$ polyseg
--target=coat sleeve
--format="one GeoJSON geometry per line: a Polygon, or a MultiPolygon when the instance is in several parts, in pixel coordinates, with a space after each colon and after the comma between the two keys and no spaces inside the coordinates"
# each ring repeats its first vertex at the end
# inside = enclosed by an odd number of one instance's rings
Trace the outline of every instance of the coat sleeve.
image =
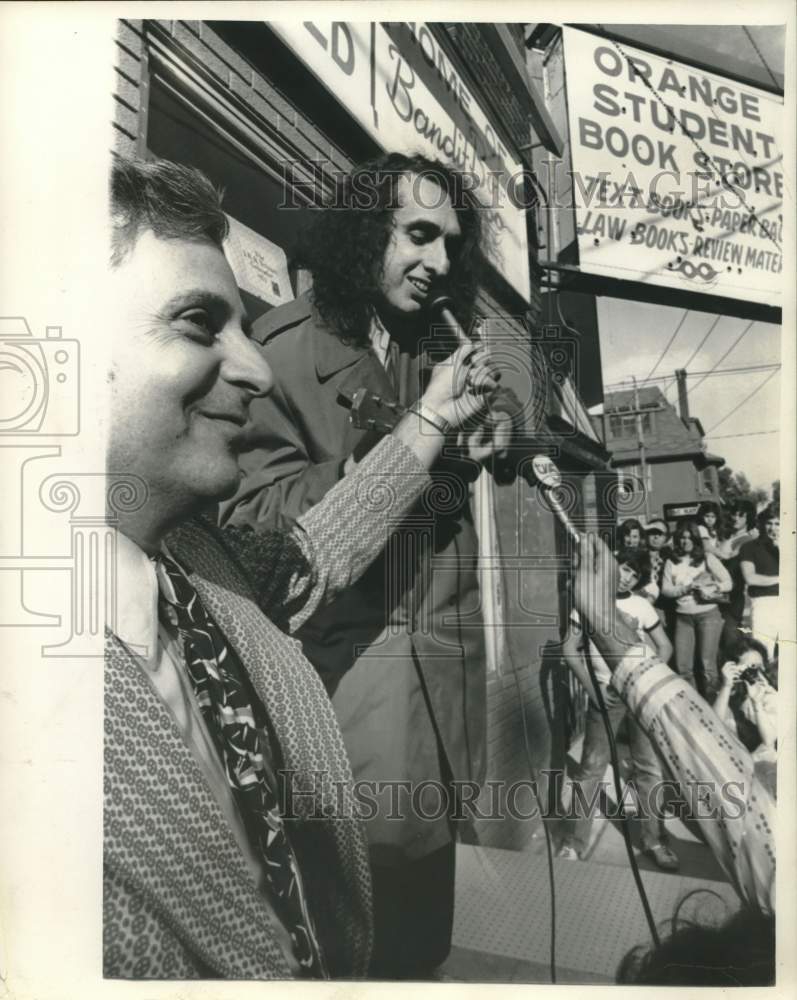
{"type": "Polygon", "coordinates": [[[654,658],[646,659],[641,648],[631,648],[614,671],[612,683],[667,764],[689,802],[691,817],[699,826],[716,859],[734,885],[744,902],[770,913],[774,911],[775,865],[775,801],[757,775],[752,756],[705,704],[703,700],[687,682],[654,658]]]}
{"type": "Polygon", "coordinates": [[[388,435],[349,474],[335,485],[322,500],[300,517],[290,532],[271,529],[264,531],[254,530],[252,525],[229,524],[224,530],[225,539],[252,580],[259,605],[274,622],[287,631],[297,630],[319,607],[353,584],[382,550],[390,533],[397,528],[410,508],[415,504],[430,481],[428,472],[412,451],[394,437],[388,435]]]}
{"type": "Polygon", "coordinates": [[[300,421],[293,412],[286,391],[276,385],[269,397],[253,401],[251,410],[253,430],[247,438],[247,449],[239,457],[243,478],[236,496],[219,507],[221,524],[251,525],[259,530],[271,528],[289,529],[303,513],[318,503],[342,477],[346,455],[318,463],[311,461],[299,431],[300,421]]]}

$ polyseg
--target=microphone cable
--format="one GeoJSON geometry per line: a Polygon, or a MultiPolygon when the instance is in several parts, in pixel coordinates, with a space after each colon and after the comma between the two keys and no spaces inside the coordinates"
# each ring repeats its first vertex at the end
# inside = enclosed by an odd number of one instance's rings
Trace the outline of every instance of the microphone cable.
{"type": "Polygon", "coordinates": [[[610,757],[621,827],[629,863],[651,936],[656,947],[660,947],[661,942],[646,892],[644,888],[631,841],[629,818],[625,811],[620,780],[619,762],[613,730],[609,718],[602,690],[596,676],[588,641],[588,633],[584,631],[583,653],[603,721],[609,745],[610,757]]]}

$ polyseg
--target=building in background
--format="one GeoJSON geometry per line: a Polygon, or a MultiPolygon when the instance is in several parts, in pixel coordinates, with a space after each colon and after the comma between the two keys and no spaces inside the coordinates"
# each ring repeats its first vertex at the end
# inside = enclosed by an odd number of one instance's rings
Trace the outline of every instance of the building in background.
{"type": "Polygon", "coordinates": [[[646,386],[637,390],[631,389],[607,394],[604,401],[604,413],[592,418],[600,427],[620,482],[637,495],[636,505],[639,513],[649,518],[663,516],[665,505],[706,501],[719,502],[718,470],[724,463],[724,459],[707,451],[701,421],[689,414],[685,393],[681,393],[677,410],[658,386],[646,386]],[[640,450],[640,432],[643,446],[640,450]],[[647,495],[642,497],[642,487],[647,495]]]}

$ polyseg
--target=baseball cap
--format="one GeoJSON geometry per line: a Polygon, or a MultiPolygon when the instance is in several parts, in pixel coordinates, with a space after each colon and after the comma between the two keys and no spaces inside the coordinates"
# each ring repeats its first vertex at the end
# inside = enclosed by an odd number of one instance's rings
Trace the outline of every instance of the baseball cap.
{"type": "Polygon", "coordinates": [[[645,533],[660,532],[664,534],[668,534],[668,529],[666,523],[661,519],[652,519],[645,527],[645,533]]]}

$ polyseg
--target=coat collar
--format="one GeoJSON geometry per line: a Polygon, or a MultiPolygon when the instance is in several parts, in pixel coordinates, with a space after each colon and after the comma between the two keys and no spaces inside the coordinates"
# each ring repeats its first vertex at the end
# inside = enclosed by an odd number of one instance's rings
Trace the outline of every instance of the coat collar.
{"type": "Polygon", "coordinates": [[[333,377],[345,372],[337,385],[338,391],[349,400],[357,390],[363,387],[391,401],[395,400],[395,393],[382,365],[370,347],[344,343],[328,326],[313,307],[314,320],[318,333],[314,340],[315,368],[317,377],[322,384],[333,377]]]}

